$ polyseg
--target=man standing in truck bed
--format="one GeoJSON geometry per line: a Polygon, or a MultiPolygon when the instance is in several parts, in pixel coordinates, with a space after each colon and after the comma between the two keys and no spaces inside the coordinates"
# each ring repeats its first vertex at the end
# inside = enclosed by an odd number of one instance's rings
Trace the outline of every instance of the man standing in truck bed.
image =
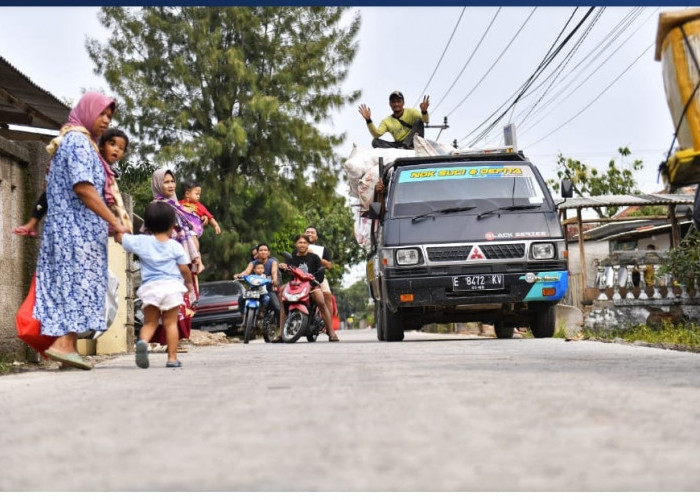
{"type": "Polygon", "coordinates": [[[428,108],[429,104],[429,96],[425,95],[420,105],[420,110],[413,108],[404,108],[404,95],[399,91],[393,91],[389,97],[389,103],[393,114],[382,120],[377,128],[372,121],[370,108],[363,104],[359,106],[359,112],[366,121],[368,129],[373,137],[372,148],[392,148],[413,149],[413,138],[417,134],[423,138],[424,132],[424,125],[429,122],[428,108]],[[378,139],[388,131],[394,137],[394,142],[378,139]]]}

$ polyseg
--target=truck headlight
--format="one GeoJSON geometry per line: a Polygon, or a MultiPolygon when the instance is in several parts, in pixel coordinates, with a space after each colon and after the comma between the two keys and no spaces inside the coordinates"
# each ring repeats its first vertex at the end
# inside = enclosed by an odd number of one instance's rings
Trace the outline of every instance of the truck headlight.
{"type": "Polygon", "coordinates": [[[396,264],[400,266],[413,265],[418,264],[421,260],[421,251],[417,248],[406,248],[402,249],[398,249],[396,252],[396,264]]]}
{"type": "Polygon", "coordinates": [[[554,244],[550,243],[534,243],[531,247],[531,257],[536,260],[551,259],[555,257],[556,253],[554,244]]]}

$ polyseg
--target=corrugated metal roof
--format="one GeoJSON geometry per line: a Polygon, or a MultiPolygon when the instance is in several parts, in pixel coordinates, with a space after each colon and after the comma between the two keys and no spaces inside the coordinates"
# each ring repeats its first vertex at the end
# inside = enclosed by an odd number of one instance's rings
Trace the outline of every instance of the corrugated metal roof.
{"type": "MultiPolygon", "coordinates": [[[[614,234],[599,238],[593,237],[589,239],[598,239],[601,241],[606,241],[620,239],[625,237],[634,235],[637,236],[642,236],[655,233],[668,233],[673,225],[666,223],[660,224],[651,224],[631,230],[614,234]]],[[[692,224],[692,221],[678,221],[678,225],[681,226],[692,224]]],[[[586,238],[589,238],[586,233],[586,238]]]]}
{"type": "Polygon", "coordinates": [[[588,208],[594,207],[617,206],[634,206],[657,205],[682,204],[688,204],[692,205],[694,200],[694,195],[688,194],[639,194],[635,195],[610,195],[594,197],[580,197],[568,199],[557,207],[561,209],[588,208]]]}
{"type": "Polygon", "coordinates": [[[70,108],[50,93],[40,88],[3,58],[0,56],[0,125],[18,125],[57,130],[67,121],[70,108]]]}

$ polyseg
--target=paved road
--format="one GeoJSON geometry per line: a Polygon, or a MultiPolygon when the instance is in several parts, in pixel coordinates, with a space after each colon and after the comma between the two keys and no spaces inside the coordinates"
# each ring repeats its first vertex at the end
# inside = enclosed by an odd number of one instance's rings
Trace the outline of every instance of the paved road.
{"type": "Polygon", "coordinates": [[[152,354],[150,370],[140,370],[127,355],[101,362],[92,372],[46,371],[0,377],[0,490],[179,491],[577,491],[700,490],[700,355],[625,345],[543,339],[504,340],[409,333],[403,343],[378,343],[374,331],[343,331],[339,344],[299,342],[293,345],[255,343],[197,347],[181,357],[184,369],[165,369],[165,354],[152,354]]]}

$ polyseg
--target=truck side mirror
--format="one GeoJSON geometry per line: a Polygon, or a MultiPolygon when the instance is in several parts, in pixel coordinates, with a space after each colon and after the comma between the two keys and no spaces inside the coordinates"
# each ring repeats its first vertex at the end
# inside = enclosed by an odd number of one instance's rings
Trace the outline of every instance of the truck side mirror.
{"type": "Polygon", "coordinates": [[[571,180],[569,179],[563,179],[561,182],[561,194],[562,198],[571,198],[573,195],[573,184],[571,180]]]}
{"type": "Polygon", "coordinates": [[[381,217],[381,203],[379,202],[372,202],[369,206],[369,210],[368,215],[370,219],[375,220],[380,219],[381,217]]]}

